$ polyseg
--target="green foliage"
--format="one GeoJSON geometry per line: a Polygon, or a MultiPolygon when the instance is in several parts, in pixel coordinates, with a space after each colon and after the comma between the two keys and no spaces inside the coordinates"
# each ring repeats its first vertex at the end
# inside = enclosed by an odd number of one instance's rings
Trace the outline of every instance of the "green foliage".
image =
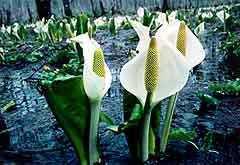
{"type": "Polygon", "coordinates": [[[62,41],[64,33],[63,30],[64,30],[63,25],[63,23],[54,19],[55,18],[51,18],[48,22],[48,32],[49,38],[52,43],[56,43],[62,41]]]}
{"type": "Polygon", "coordinates": [[[127,120],[123,123],[119,125],[115,126],[117,125],[112,125],[108,127],[108,129],[116,133],[128,132],[128,129],[134,129],[134,127],[137,127],[141,118],[142,118],[143,113],[143,109],[140,104],[135,104],[135,105],[129,115],[130,115],[128,119],[129,120],[127,120]]]}
{"type": "Polygon", "coordinates": [[[127,19],[123,21],[121,27],[122,25],[123,29],[127,30],[132,28],[131,23],[130,25],[129,19],[128,21],[127,19]]]}
{"type": "Polygon", "coordinates": [[[201,99],[201,100],[203,104],[211,106],[211,105],[216,106],[219,102],[220,101],[216,98],[212,96],[202,92],[198,92],[197,95],[198,98],[201,99]]]}
{"type": "Polygon", "coordinates": [[[214,134],[211,132],[207,132],[209,133],[206,133],[203,139],[203,144],[202,149],[206,151],[212,149],[214,141],[214,134]]]}
{"type": "Polygon", "coordinates": [[[105,113],[104,112],[100,112],[100,122],[103,122],[111,126],[115,124],[114,123],[112,119],[105,113]]]}
{"type": "Polygon", "coordinates": [[[231,32],[227,33],[227,35],[226,40],[223,41],[220,48],[225,54],[227,57],[227,62],[233,66],[235,66],[239,67],[240,66],[239,62],[240,64],[240,38],[238,34],[236,33],[229,33],[231,32]]]}
{"type": "Polygon", "coordinates": [[[150,11],[147,10],[149,9],[144,8],[143,23],[144,26],[151,26],[154,20],[155,14],[150,12],[150,11]]]}
{"type": "Polygon", "coordinates": [[[31,52],[16,52],[6,53],[4,57],[4,63],[7,64],[15,64],[17,62],[24,62],[33,63],[37,62],[43,57],[43,53],[39,51],[35,50],[31,52]]]}
{"type": "Polygon", "coordinates": [[[88,24],[89,20],[88,16],[84,14],[80,14],[77,18],[77,19],[76,27],[77,35],[82,34],[88,32],[88,24]]]}
{"type": "MultiPolygon", "coordinates": [[[[140,140],[139,133],[141,129],[142,128],[139,128],[138,124],[133,127],[126,128],[124,132],[128,143],[129,149],[131,154],[135,159],[139,158],[140,146],[140,140]]],[[[138,105],[142,105],[141,104],[136,97],[124,90],[123,101],[124,120],[124,122],[128,122],[131,117],[131,115],[133,120],[133,116],[138,117],[139,115],[139,114],[135,112],[139,111],[140,113],[140,108],[139,110],[135,109],[138,108],[138,105]],[[132,113],[134,114],[138,114],[136,115],[132,115],[132,113]],[[133,113],[134,112],[136,113],[133,113]]],[[[142,106],[141,109],[143,109],[142,106]]]]}
{"type": "Polygon", "coordinates": [[[67,135],[72,142],[80,162],[80,164],[85,165],[89,165],[89,145],[88,140],[90,124],[90,104],[87,96],[84,89],[83,82],[81,77],[65,76],[56,79],[46,86],[43,87],[44,94],[49,105],[58,122],[64,130],[67,135]]]}
{"type": "Polygon", "coordinates": [[[79,63],[81,62],[77,59],[72,59],[66,64],[64,64],[61,70],[62,72],[67,74],[74,75],[82,75],[83,67],[82,63],[79,63]]]}
{"type": "Polygon", "coordinates": [[[169,135],[169,140],[180,141],[186,141],[184,142],[192,141],[197,137],[197,133],[194,131],[188,131],[183,128],[175,128],[171,129],[171,131],[169,135]]]}
{"type": "Polygon", "coordinates": [[[16,102],[13,100],[10,101],[10,102],[5,105],[2,109],[2,112],[7,112],[11,111],[16,108],[16,102]]]}
{"type": "Polygon", "coordinates": [[[116,35],[117,31],[116,27],[115,18],[114,17],[110,19],[109,24],[109,30],[112,35],[116,35]]]}
{"type": "Polygon", "coordinates": [[[216,83],[212,84],[209,86],[209,90],[214,94],[216,95],[227,96],[239,96],[240,92],[240,79],[236,79],[236,80],[229,81],[224,83],[216,83]]]}

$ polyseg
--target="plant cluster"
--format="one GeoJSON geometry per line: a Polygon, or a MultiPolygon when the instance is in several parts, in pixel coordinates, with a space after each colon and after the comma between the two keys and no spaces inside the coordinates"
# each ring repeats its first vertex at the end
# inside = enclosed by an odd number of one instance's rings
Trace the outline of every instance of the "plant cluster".
{"type": "MultiPolygon", "coordinates": [[[[167,146],[170,141],[183,141],[192,144],[197,148],[193,142],[196,135],[196,131],[190,131],[180,128],[171,129],[174,111],[177,103],[178,94],[185,85],[188,80],[189,74],[192,69],[203,61],[205,54],[202,46],[196,35],[196,31],[192,32],[187,25],[191,26],[185,17],[182,17],[181,13],[175,12],[170,12],[166,13],[156,12],[152,13],[143,8],[138,10],[138,16],[135,21],[133,18],[114,17],[110,19],[99,18],[94,21],[83,14],[77,17],[69,18],[58,20],[53,17],[48,20],[43,19],[31,25],[15,25],[3,28],[0,37],[7,41],[28,42],[33,34],[38,49],[32,49],[33,63],[44,56],[38,48],[45,44],[53,49],[54,58],[50,59],[40,76],[40,85],[51,110],[59,123],[71,141],[81,164],[86,165],[90,164],[101,163],[101,150],[99,147],[98,126],[100,122],[104,122],[108,124],[108,129],[116,133],[124,133],[126,137],[131,155],[135,159],[143,163],[148,160],[150,155],[158,156],[165,153],[167,146]],[[139,41],[135,51],[135,55],[123,67],[120,74],[120,78],[121,84],[124,88],[123,100],[124,118],[124,122],[119,125],[114,125],[113,121],[105,114],[101,110],[101,103],[103,98],[110,87],[111,83],[111,74],[104,58],[104,51],[101,45],[94,40],[96,29],[108,29],[112,35],[116,35],[119,27],[126,29],[133,27],[137,34],[139,41]],[[168,104],[166,109],[162,108],[161,104],[164,99],[168,99],[168,104]],[[162,122],[160,116],[161,111],[165,114],[162,122]],[[12,29],[14,27],[19,30],[12,29]],[[177,20],[178,17],[181,21],[177,20]]],[[[223,91],[228,94],[239,93],[239,79],[238,81],[225,84],[214,84],[208,88],[215,93],[223,93],[223,91]]],[[[197,96],[207,104],[212,105],[218,105],[218,100],[211,96],[200,92],[197,96]]],[[[212,12],[205,15],[198,15],[198,21],[196,25],[206,22],[210,22],[217,13],[212,12]]],[[[6,55],[10,49],[4,46],[0,51],[0,62],[5,63],[10,61],[6,55]]],[[[223,50],[228,50],[232,46],[225,46],[223,50]]],[[[25,56],[22,53],[19,58],[25,56]]],[[[10,42],[9,45],[14,44],[10,42]]]]}
{"type": "Polygon", "coordinates": [[[222,43],[220,47],[220,50],[224,53],[226,57],[226,61],[229,65],[231,68],[238,69],[240,66],[240,38],[238,34],[234,32],[228,32],[226,38],[222,43]]]}

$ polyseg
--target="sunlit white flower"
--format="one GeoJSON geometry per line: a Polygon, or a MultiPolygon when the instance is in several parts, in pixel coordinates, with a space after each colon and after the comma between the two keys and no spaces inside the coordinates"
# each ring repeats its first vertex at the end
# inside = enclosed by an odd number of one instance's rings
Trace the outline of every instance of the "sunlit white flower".
{"type": "Polygon", "coordinates": [[[10,34],[12,33],[12,29],[11,26],[7,26],[6,31],[9,35],[10,34]]]}
{"type": "Polygon", "coordinates": [[[167,24],[167,17],[165,13],[159,12],[156,14],[158,15],[155,20],[156,24],[159,25],[167,24]]]}
{"type": "Polygon", "coordinates": [[[77,35],[77,31],[75,30],[76,31],[72,31],[71,26],[69,23],[65,23],[65,25],[67,32],[71,37],[75,37],[77,35]]]}
{"type": "Polygon", "coordinates": [[[170,23],[175,21],[176,20],[177,12],[178,11],[173,11],[169,14],[171,15],[166,16],[168,17],[168,22],[170,23]]]}
{"type": "Polygon", "coordinates": [[[6,32],[6,28],[4,24],[1,26],[1,30],[0,30],[3,34],[4,33],[6,32]]]}
{"type": "Polygon", "coordinates": [[[133,28],[136,32],[139,38],[139,41],[136,49],[138,52],[143,51],[144,48],[147,49],[146,45],[144,44],[149,43],[150,39],[150,27],[146,26],[145,26],[141,23],[137,21],[134,21],[130,20],[130,22],[133,28]]]}
{"type": "Polygon", "coordinates": [[[155,18],[156,25],[160,26],[160,25],[164,26],[169,24],[170,23],[174,22],[176,19],[177,11],[175,11],[171,12],[168,16],[166,13],[158,12],[157,11],[157,15],[158,15],[156,19],[155,18]]]}
{"type": "Polygon", "coordinates": [[[12,34],[19,39],[20,39],[19,35],[18,34],[19,28],[20,30],[20,25],[18,23],[14,23],[12,29],[12,34]]]}
{"type": "Polygon", "coordinates": [[[177,47],[175,46],[179,45],[183,47],[180,49],[178,47],[178,49],[186,59],[189,66],[192,68],[197,65],[201,63],[205,57],[205,53],[202,45],[199,40],[184,23],[176,20],[175,21],[166,26],[164,26],[161,28],[159,30],[156,34],[159,38],[165,38],[170,42],[172,46],[177,47]]]}
{"type": "Polygon", "coordinates": [[[100,17],[96,19],[95,18],[94,22],[96,25],[97,26],[102,26],[106,25],[107,21],[107,18],[105,17],[100,17]]]}
{"type": "Polygon", "coordinates": [[[209,12],[205,12],[201,13],[202,18],[204,19],[208,18],[209,19],[213,17],[213,15],[211,11],[207,11],[209,12]]]}
{"type": "Polygon", "coordinates": [[[118,28],[121,27],[122,23],[126,20],[126,17],[124,16],[116,16],[117,17],[114,17],[115,21],[115,25],[117,29],[118,28]]]}
{"type": "Polygon", "coordinates": [[[182,89],[186,83],[188,78],[189,71],[189,67],[186,62],[186,61],[179,51],[163,37],[154,36],[152,37],[149,36],[149,28],[146,27],[139,23],[131,21],[134,28],[138,34],[140,39],[138,46],[139,52],[134,58],[124,65],[121,71],[120,76],[120,80],[123,87],[129,92],[136,96],[144,107],[145,104],[147,93],[153,93],[152,106],[156,105],[160,101],[174,94],[182,89]]]}
{"type": "Polygon", "coordinates": [[[87,95],[91,100],[100,100],[106,93],[110,87],[112,78],[110,71],[106,63],[105,62],[103,52],[100,46],[94,39],[90,38],[89,37],[88,33],[86,33],[70,39],[70,41],[76,42],[80,44],[80,45],[83,49],[84,62],[83,75],[84,88],[87,95]]]}
{"type": "Polygon", "coordinates": [[[137,11],[137,13],[138,17],[142,18],[144,15],[144,8],[140,7],[139,7],[137,11]]]}
{"type": "Polygon", "coordinates": [[[204,33],[205,29],[205,22],[200,23],[194,30],[194,32],[196,35],[200,35],[204,33]]]}
{"type": "Polygon", "coordinates": [[[220,11],[216,13],[217,16],[221,21],[222,22],[224,23],[226,19],[228,19],[230,16],[230,14],[229,14],[223,10],[220,11]]]}
{"type": "Polygon", "coordinates": [[[48,33],[48,23],[50,22],[45,23],[45,19],[44,18],[41,20],[36,22],[36,27],[34,28],[34,32],[37,33],[48,33]]]}

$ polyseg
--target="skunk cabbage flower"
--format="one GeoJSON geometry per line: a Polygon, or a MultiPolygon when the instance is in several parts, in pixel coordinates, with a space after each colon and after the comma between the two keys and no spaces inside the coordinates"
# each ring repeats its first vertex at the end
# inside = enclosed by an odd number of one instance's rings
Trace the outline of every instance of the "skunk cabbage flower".
{"type": "MultiPolygon", "coordinates": [[[[176,47],[178,51],[182,54],[181,56],[185,58],[190,68],[188,69],[190,70],[195,66],[202,62],[205,56],[204,50],[200,42],[197,38],[188,28],[184,23],[176,20],[175,21],[168,24],[159,29],[159,30],[156,35],[159,37],[166,38],[172,45],[172,46],[176,47]]],[[[177,92],[176,94],[172,95],[169,99],[168,105],[164,121],[164,125],[162,129],[162,132],[160,146],[160,152],[165,153],[171,126],[173,113],[176,105],[176,102],[178,94],[177,92]]]]}
{"type": "Polygon", "coordinates": [[[144,50],[142,49],[146,49],[148,48],[145,44],[150,42],[150,35],[149,37],[150,31],[150,27],[146,26],[145,26],[141,23],[137,21],[130,21],[131,24],[133,28],[136,32],[139,38],[139,41],[136,49],[140,55],[141,53],[139,52],[144,50]]]}
{"type": "Polygon", "coordinates": [[[144,15],[144,8],[140,7],[139,7],[137,11],[137,13],[138,17],[142,18],[144,15]]]}
{"type": "Polygon", "coordinates": [[[226,10],[222,10],[216,13],[217,16],[221,21],[223,24],[227,18],[228,19],[230,16],[230,14],[226,12],[224,11],[226,10]]]}
{"type": "Polygon", "coordinates": [[[126,90],[136,96],[144,107],[145,104],[147,93],[153,93],[153,97],[151,102],[152,106],[156,105],[160,101],[174,94],[182,89],[186,83],[188,78],[189,71],[189,67],[186,62],[186,61],[179,51],[164,38],[155,36],[151,38],[149,35],[149,28],[140,24],[136,22],[132,21],[132,25],[138,35],[140,39],[137,49],[139,52],[139,54],[123,66],[120,75],[120,79],[121,83],[126,90]]]}
{"type": "Polygon", "coordinates": [[[205,57],[205,53],[202,45],[199,40],[184,23],[177,20],[176,20],[160,28],[156,34],[159,38],[164,38],[168,40],[172,45],[174,47],[178,46],[177,47],[178,51],[185,57],[190,68],[190,69],[197,65],[201,63],[205,57]]]}
{"type": "Polygon", "coordinates": [[[37,33],[48,33],[48,21],[45,25],[45,20],[44,17],[41,21],[37,21],[35,25],[37,26],[34,28],[34,32],[37,33]]]}
{"type": "Polygon", "coordinates": [[[88,34],[86,33],[70,39],[72,41],[79,43],[82,48],[83,48],[84,64],[83,73],[83,78],[84,88],[87,95],[91,100],[101,100],[106,93],[110,87],[112,78],[110,71],[105,62],[103,52],[99,45],[94,39],[90,38],[88,34]]]}
{"type": "Polygon", "coordinates": [[[155,21],[157,25],[163,25],[168,23],[167,20],[167,15],[164,13],[160,12],[156,13],[158,14],[157,19],[156,17],[155,21]]]}
{"type": "Polygon", "coordinates": [[[171,12],[168,16],[166,13],[158,12],[157,15],[158,15],[156,19],[155,20],[156,24],[159,25],[167,25],[167,24],[175,21],[176,19],[177,11],[175,11],[171,12]]]}

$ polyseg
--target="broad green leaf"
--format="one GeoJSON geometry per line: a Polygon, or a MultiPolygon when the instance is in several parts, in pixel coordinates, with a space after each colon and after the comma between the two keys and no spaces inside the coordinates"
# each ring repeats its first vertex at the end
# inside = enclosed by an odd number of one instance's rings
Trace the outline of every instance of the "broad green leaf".
{"type": "MultiPolygon", "coordinates": [[[[140,141],[139,132],[140,130],[137,125],[136,127],[131,127],[127,129],[124,131],[130,152],[133,158],[138,158],[139,156],[140,148],[139,150],[140,141]]],[[[137,98],[133,95],[132,95],[125,90],[124,89],[123,101],[124,117],[124,121],[127,122],[131,116],[132,112],[133,111],[136,104],[141,105],[137,98]]]]}
{"type": "Polygon", "coordinates": [[[59,124],[64,130],[67,135],[72,142],[80,161],[80,165],[88,165],[89,163],[88,139],[90,123],[90,112],[89,114],[90,108],[89,101],[84,91],[83,82],[81,77],[73,76],[64,77],[55,79],[50,85],[44,88],[44,93],[47,101],[49,105],[59,124]]]}
{"type": "Polygon", "coordinates": [[[103,122],[111,126],[112,125],[114,125],[114,123],[110,117],[105,113],[104,112],[100,112],[100,120],[99,118],[100,122],[103,122]]]}
{"type": "Polygon", "coordinates": [[[187,142],[189,141],[193,141],[196,136],[196,132],[194,131],[188,131],[182,128],[174,128],[173,130],[172,128],[169,136],[169,140],[183,141],[187,142]]]}
{"type": "Polygon", "coordinates": [[[217,105],[219,102],[219,100],[212,96],[201,92],[198,92],[197,95],[203,102],[204,103],[210,105],[217,105]]]}
{"type": "Polygon", "coordinates": [[[84,14],[81,14],[81,15],[77,17],[77,21],[75,29],[76,27],[77,30],[77,35],[78,35],[88,32],[88,16],[84,14]]]}
{"type": "MultiPolygon", "coordinates": [[[[124,107],[124,123],[118,127],[117,131],[121,133],[121,131],[125,133],[129,148],[130,152],[133,157],[133,158],[137,159],[139,158],[140,146],[140,134],[142,129],[140,127],[139,122],[141,121],[143,113],[143,109],[140,103],[137,98],[133,95],[124,90],[124,97],[123,101],[124,107]]],[[[155,128],[150,128],[149,137],[149,153],[153,155],[155,154],[156,146],[156,137],[154,131],[155,128]]]]}

